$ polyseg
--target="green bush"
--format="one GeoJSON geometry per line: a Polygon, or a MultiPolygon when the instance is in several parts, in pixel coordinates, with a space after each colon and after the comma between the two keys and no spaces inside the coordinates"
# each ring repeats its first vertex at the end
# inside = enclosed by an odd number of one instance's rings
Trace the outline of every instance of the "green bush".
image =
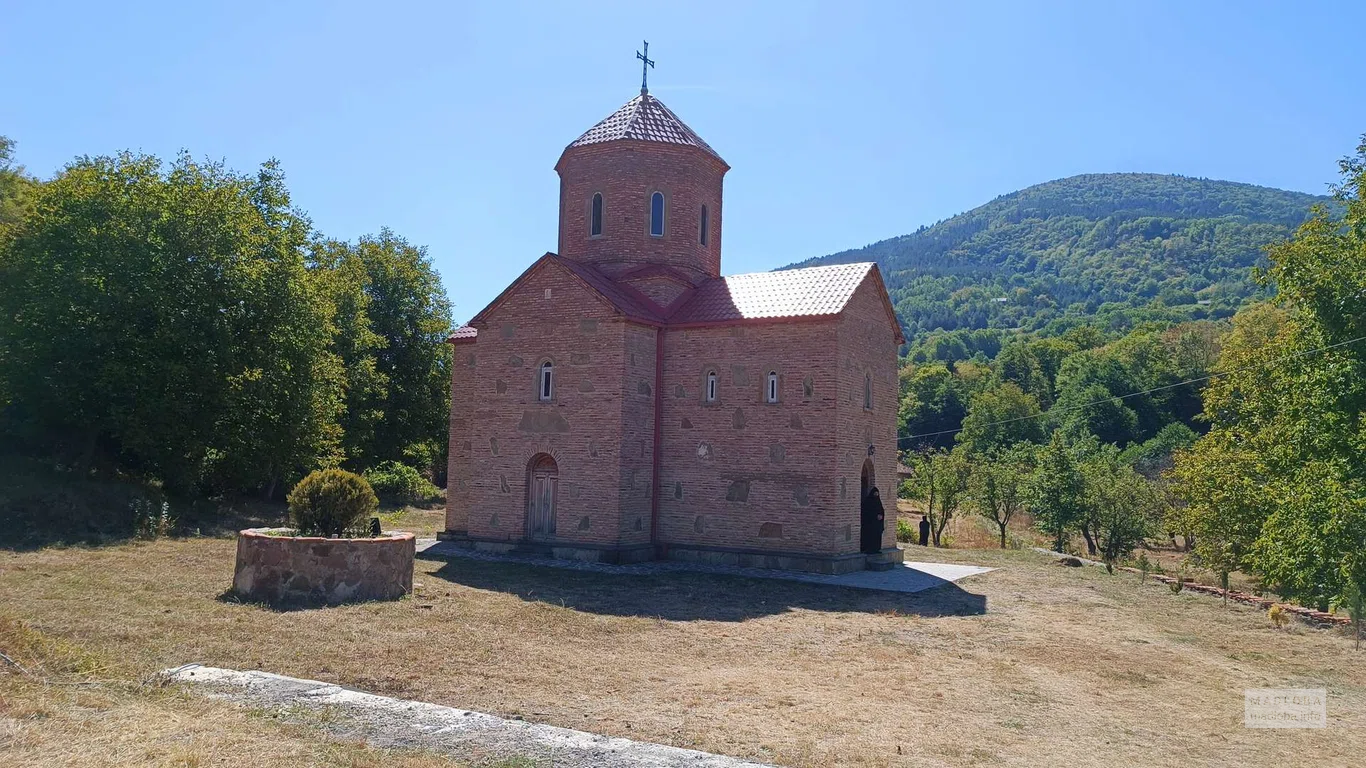
{"type": "Polygon", "coordinates": [[[295,529],[302,535],[338,536],[355,534],[365,535],[365,525],[378,508],[378,500],[370,484],[364,477],[340,469],[328,469],[313,472],[298,483],[288,496],[289,511],[295,529]]]}
{"type": "Polygon", "coordinates": [[[911,525],[910,521],[904,518],[898,518],[896,530],[896,539],[898,542],[907,543],[918,541],[918,532],[915,526],[911,525]]]}
{"type": "Polygon", "coordinates": [[[365,471],[365,478],[379,495],[387,500],[405,504],[414,504],[426,502],[439,497],[440,493],[439,489],[422,476],[416,469],[398,462],[387,461],[365,471]]]}

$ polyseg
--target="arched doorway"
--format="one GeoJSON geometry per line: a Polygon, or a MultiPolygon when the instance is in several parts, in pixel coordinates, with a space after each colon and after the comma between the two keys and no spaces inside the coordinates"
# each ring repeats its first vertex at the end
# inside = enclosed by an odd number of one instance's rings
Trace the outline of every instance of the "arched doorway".
{"type": "Polygon", "coordinates": [[[555,460],[548,454],[539,454],[533,456],[528,465],[527,500],[527,537],[535,539],[553,538],[555,534],[558,470],[555,460]]]}
{"type": "Polygon", "coordinates": [[[866,458],[861,471],[859,500],[860,506],[860,551],[867,553],[878,553],[881,548],[882,527],[877,518],[878,513],[874,505],[869,503],[870,492],[876,487],[875,467],[872,458],[866,458]]]}

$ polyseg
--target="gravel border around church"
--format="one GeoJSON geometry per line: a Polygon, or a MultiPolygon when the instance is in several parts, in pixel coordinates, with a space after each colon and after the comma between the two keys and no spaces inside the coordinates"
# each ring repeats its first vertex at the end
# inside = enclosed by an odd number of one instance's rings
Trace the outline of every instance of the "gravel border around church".
{"type": "Polygon", "coordinates": [[[421,558],[460,558],[503,563],[513,563],[617,575],[654,575],[675,572],[684,572],[794,581],[845,587],[905,593],[919,592],[997,569],[989,567],[943,563],[907,561],[887,571],[860,571],[838,575],[828,575],[794,571],[725,566],[675,561],[655,561],[625,565],[618,565],[541,557],[479,552],[444,541],[418,539],[417,556],[421,558]]]}
{"type": "Polygon", "coordinates": [[[703,752],[496,717],[489,714],[359,692],[333,684],[254,671],[242,671],[189,664],[162,672],[168,682],[186,683],[204,688],[210,696],[289,713],[300,706],[316,713],[327,712],[325,729],[341,737],[360,738],[375,746],[429,750],[459,758],[483,754],[495,759],[528,758],[558,768],[773,768],[764,764],[703,752]]]}

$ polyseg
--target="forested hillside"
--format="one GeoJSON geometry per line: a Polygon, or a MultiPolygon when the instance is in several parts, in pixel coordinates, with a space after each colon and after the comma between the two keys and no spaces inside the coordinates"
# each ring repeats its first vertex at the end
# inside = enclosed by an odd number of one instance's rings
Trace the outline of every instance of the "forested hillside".
{"type": "Polygon", "coordinates": [[[1329,203],[1330,198],[1233,182],[1154,174],[1088,174],[1044,183],[1003,196],[970,211],[903,236],[793,265],[878,261],[909,339],[934,330],[1018,329],[1056,335],[1071,326],[1098,322],[1113,330],[1122,330],[1147,320],[1176,321],[1229,317],[1245,300],[1267,295],[1251,278],[1250,267],[1265,263],[1264,246],[1287,238],[1317,203],[1329,203]]]}

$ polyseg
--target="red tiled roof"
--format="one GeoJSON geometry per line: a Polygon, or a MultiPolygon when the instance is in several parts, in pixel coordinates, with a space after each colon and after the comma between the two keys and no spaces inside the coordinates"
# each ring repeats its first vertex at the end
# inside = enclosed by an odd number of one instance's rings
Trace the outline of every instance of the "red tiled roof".
{"type": "Polygon", "coordinates": [[[712,148],[659,100],[648,94],[641,94],[628,102],[611,115],[595,125],[568,146],[573,147],[624,139],[659,142],[698,147],[725,163],[712,148]]]}
{"type": "Polygon", "coordinates": [[[468,325],[464,325],[454,330],[446,341],[449,343],[472,342],[477,338],[477,329],[468,325]]]}
{"type": "Polygon", "coordinates": [[[670,322],[691,324],[721,322],[740,320],[834,315],[842,311],[856,290],[875,265],[869,262],[727,276],[707,281],[699,287],[695,296],[670,322]]]}
{"type": "MultiPolygon", "coordinates": [[[[653,307],[653,303],[629,285],[616,283],[591,265],[563,258],[553,253],[547,253],[529,267],[489,304],[472,318],[469,323],[479,325],[487,314],[503,302],[521,282],[543,265],[548,264],[561,268],[573,275],[605,303],[630,318],[652,324],[660,324],[664,320],[653,307]]],[[[454,334],[448,340],[453,342],[463,340],[467,341],[475,338],[476,330],[467,325],[471,334],[457,339],[454,334]]]]}
{"type": "Polygon", "coordinates": [[[629,285],[615,282],[591,265],[571,260],[553,256],[554,261],[569,270],[608,300],[613,306],[629,317],[655,323],[661,323],[664,319],[654,308],[652,302],[629,285]]]}
{"type": "MultiPolygon", "coordinates": [[[[688,299],[687,291],[668,308],[661,310],[649,298],[627,283],[615,281],[593,266],[547,253],[469,322],[476,324],[541,264],[549,263],[564,269],[576,277],[607,304],[630,319],[652,325],[710,325],[752,320],[776,320],[837,315],[842,312],[858,287],[871,275],[882,293],[890,317],[895,325],[895,314],[873,263],[844,264],[713,278],[702,283],[688,299]],[[671,317],[664,314],[681,303],[671,317]]],[[[457,329],[447,340],[452,343],[473,342],[477,337],[477,329],[467,324],[457,329]]],[[[901,341],[900,327],[896,325],[897,340],[901,341]]]]}

